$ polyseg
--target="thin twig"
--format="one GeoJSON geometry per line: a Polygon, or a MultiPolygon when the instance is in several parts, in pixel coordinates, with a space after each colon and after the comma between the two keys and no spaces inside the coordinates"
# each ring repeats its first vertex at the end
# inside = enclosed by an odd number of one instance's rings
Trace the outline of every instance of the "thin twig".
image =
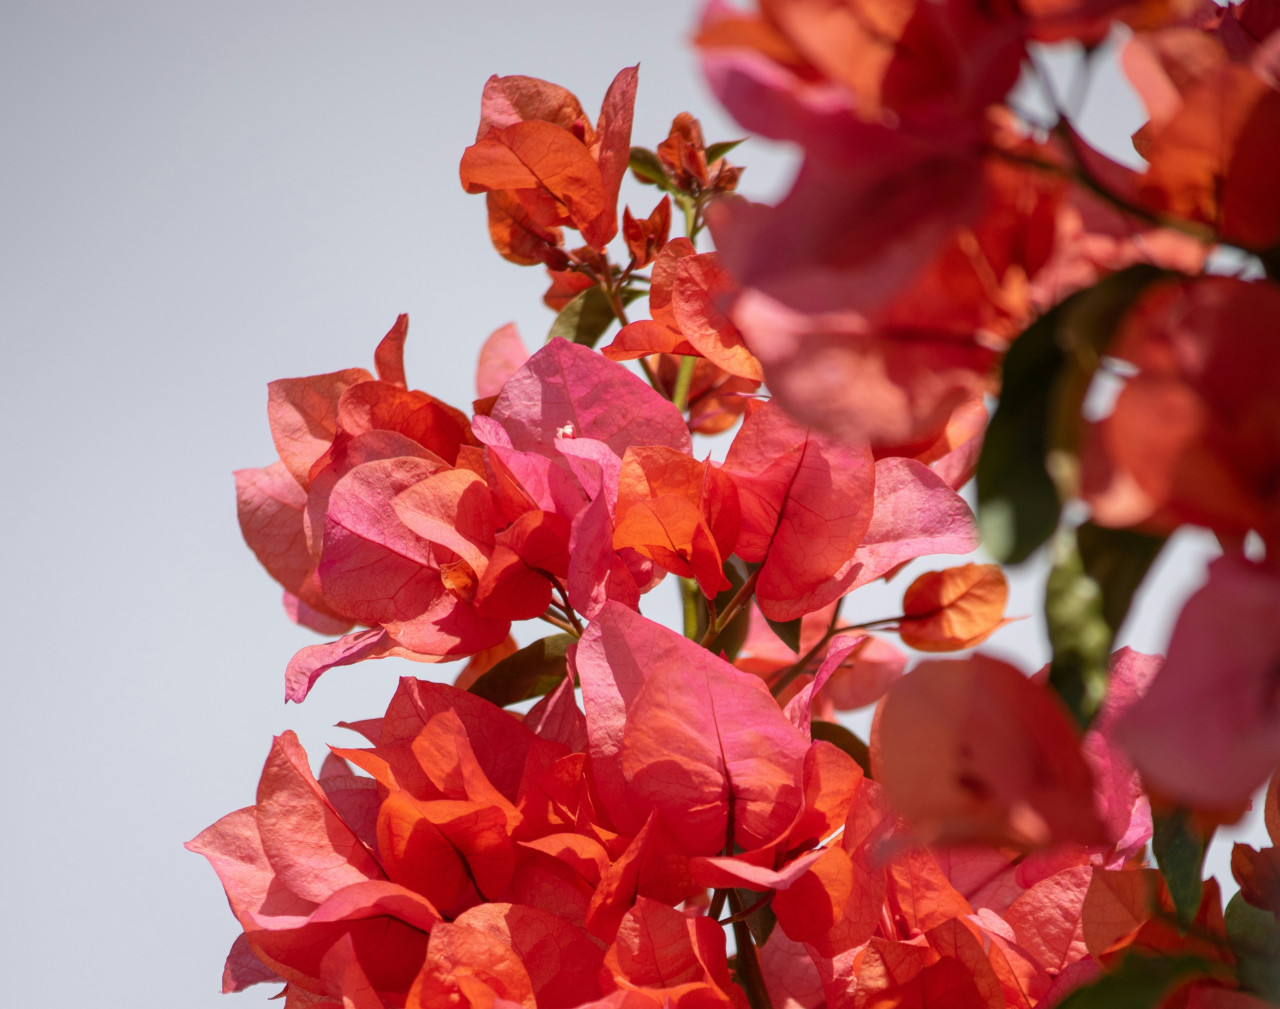
{"type": "MultiPolygon", "coordinates": [[[[771,692],[774,697],[779,696],[801,673],[805,671],[808,665],[836,634],[839,615],[843,601],[843,597],[837,602],[828,626],[821,639],[810,648],[803,656],[790,666],[785,669],[780,676],[771,686],[771,692]]],[[[860,628],[839,628],[839,630],[857,630],[860,628]]]]}
{"type": "Polygon", "coordinates": [[[723,926],[736,923],[740,921],[744,921],[757,911],[769,903],[775,893],[771,889],[749,906],[725,919],[718,920],[717,924],[723,926]]]}
{"type": "Polygon", "coordinates": [[[555,576],[547,575],[560,599],[560,606],[569,622],[581,637],[583,629],[573,608],[568,601],[567,592],[563,586],[555,576]]]}
{"type": "Polygon", "coordinates": [[[577,630],[569,623],[547,612],[540,615],[539,619],[550,624],[575,637],[581,637],[581,632],[577,630]]]}
{"type": "Polygon", "coordinates": [[[761,569],[757,568],[747,579],[731,600],[718,620],[710,624],[700,643],[704,647],[709,647],[743,607],[747,604],[754,593],[755,585],[761,569]]]}

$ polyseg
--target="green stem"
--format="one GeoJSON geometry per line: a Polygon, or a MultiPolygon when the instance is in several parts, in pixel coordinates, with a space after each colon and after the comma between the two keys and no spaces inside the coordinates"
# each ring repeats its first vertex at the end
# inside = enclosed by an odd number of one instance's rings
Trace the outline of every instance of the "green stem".
{"type": "Polygon", "coordinates": [[[692,579],[681,577],[679,581],[682,602],[683,616],[683,632],[685,637],[694,640],[698,638],[698,616],[697,596],[698,590],[696,584],[692,579]]]}
{"type": "Polygon", "coordinates": [[[682,357],[671,401],[682,414],[688,405],[688,399],[697,362],[697,358],[690,356],[682,357]]]}
{"type": "Polygon", "coordinates": [[[697,223],[697,207],[694,199],[682,194],[678,199],[679,204],[684,214],[686,236],[691,242],[695,240],[698,228],[697,223]]]}

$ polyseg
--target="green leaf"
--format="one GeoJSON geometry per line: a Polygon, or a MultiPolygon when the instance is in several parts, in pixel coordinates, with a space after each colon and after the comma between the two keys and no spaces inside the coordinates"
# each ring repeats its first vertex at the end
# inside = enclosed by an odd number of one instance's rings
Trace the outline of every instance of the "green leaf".
{"type": "Polygon", "coordinates": [[[872,777],[868,746],[854,733],[839,723],[816,720],[811,720],[811,738],[815,741],[822,740],[833,744],[853,758],[862,769],[865,777],[872,777]]]}
{"type": "Polygon", "coordinates": [[[976,473],[979,508],[978,518],[985,545],[997,560],[1009,563],[1023,562],[1056,529],[1061,507],[1055,486],[1046,468],[1047,440],[1046,424],[1053,381],[1063,361],[1055,340],[1061,306],[1038,320],[1018,337],[1004,358],[1001,399],[988,427],[976,473]]]}
{"type": "Polygon", "coordinates": [[[1246,901],[1238,892],[1228,903],[1224,915],[1228,940],[1237,959],[1237,975],[1243,987],[1272,1002],[1280,1002],[1280,924],[1271,912],[1257,908],[1246,901]]]}
{"type": "Polygon", "coordinates": [[[1081,728],[1087,728],[1096,714],[1107,690],[1112,632],[1103,615],[1103,595],[1098,583],[1086,573],[1073,529],[1064,528],[1057,533],[1051,544],[1052,566],[1046,582],[1045,615],[1052,651],[1049,682],[1073,714],[1081,728]]]}
{"type": "Polygon", "coordinates": [[[1135,594],[1155,559],[1167,541],[1167,537],[1153,536],[1127,529],[1108,529],[1087,521],[1076,530],[1077,543],[1085,571],[1098,585],[1102,594],[1102,614],[1114,637],[1123,623],[1135,594]]]}
{"type": "Polygon", "coordinates": [[[1130,952],[1116,969],[1104,974],[1092,983],[1078,988],[1057,1004],[1057,1009],[1152,1009],[1179,986],[1193,978],[1211,975],[1212,966],[1202,958],[1193,956],[1148,956],[1130,952]]]}
{"type": "Polygon", "coordinates": [[[670,183],[665,169],[654,152],[641,147],[631,147],[629,158],[629,167],[641,182],[654,184],[664,189],[669,188],[670,183]]]}
{"type": "Polygon", "coordinates": [[[801,618],[797,618],[787,621],[778,621],[765,617],[766,622],[783,643],[799,656],[801,649],[800,644],[801,618]]]}
{"type": "Polygon", "coordinates": [[[741,138],[737,140],[717,142],[707,147],[705,151],[705,155],[706,163],[709,165],[722,158],[744,142],[746,138],[741,138]]]}
{"type": "Polygon", "coordinates": [[[503,659],[479,677],[469,688],[470,692],[502,707],[530,698],[544,695],[557,687],[567,674],[567,648],[577,640],[573,635],[561,633],[543,638],[503,659]]]}
{"type": "MultiPolygon", "coordinates": [[[[744,920],[757,947],[763,947],[778,921],[770,903],[765,903],[747,916],[744,920]]],[[[764,896],[761,892],[743,888],[735,888],[735,892],[744,909],[750,907],[764,896]]]]}
{"type": "Polygon", "coordinates": [[[607,297],[599,287],[594,286],[579,293],[559,312],[548,333],[547,341],[560,337],[575,343],[593,348],[616,319],[615,312],[607,297]]]}
{"type": "Polygon", "coordinates": [[[1125,311],[1143,289],[1165,274],[1143,263],[1116,274],[1064,301],[1030,326],[1012,345],[1003,362],[1001,399],[988,428],[976,475],[980,524],[988,550],[1003,563],[1021,563],[1050,537],[1059,520],[1062,500],[1078,490],[1077,450],[1083,427],[1081,408],[1096,367],[1125,311]]]}
{"type": "Polygon", "coordinates": [[[1153,815],[1152,851],[1174,902],[1175,914],[1180,928],[1184,934],[1199,910],[1203,887],[1202,875],[1207,841],[1196,832],[1187,811],[1179,809],[1171,812],[1153,815]]]}

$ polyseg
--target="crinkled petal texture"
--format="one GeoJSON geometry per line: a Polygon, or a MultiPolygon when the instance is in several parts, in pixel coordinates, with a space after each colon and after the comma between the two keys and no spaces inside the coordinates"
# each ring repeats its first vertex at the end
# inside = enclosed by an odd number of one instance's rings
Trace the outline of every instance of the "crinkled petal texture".
{"type": "Polygon", "coordinates": [[[412,890],[388,880],[372,851],[350,826],[325,792],[326,780],[315,781],[295,737],[288,732],[274,742],[259,788],[257,806],[231,813],[190,841],[189,848],[206,856],[220,876],[232,908],[245,931],[245,941],[254,956],[279,977],[312,992],[325,993],[335,958],[354,957],[365,980],[379,991],[406,991],[425,954],[427,934],[442,918],[430,902],[412,890]]]}
{"type": "Polygon", "coordinates": [[[754,412],[740,428],[723,466],[738,485],[741,525],[736,552],[748,562],[762,562],[756,586],[756,598],[762,612],[773,620],[789,620],[826,605],[847,592],[857,574],[854,555],[872,521],[876,468],[868,444],[844,445],[799,425],[771,403],[754,412]]]}
{"type": "Polygon", "coordinates": [[[765,370],[766,381],[782,406],[800,421],[848,443],[868,440],[880,450],[909,454],[937,439],[945,429],[955,408],[990,389],[990,374],[998,356],[989,348],[927,331],[888,332],[869,324],[864,317],[846,312],[801,314],[767,295],[750,290],[735,304],[734,317],[765,370]]]}
{"type": "Polygon", "coordinates": [[[734,847],[755,848],[782,834],[802,807],[801,775],[808,739],[786,718],[759,678],[742,673],[689,640],[617,604],[609,603],[600,611],[577,646],[573,661],[583,689],[593,767],[604,806],[618,828],[634,833],[653,809],[658,811],[689,854],[712,855],[734,847]]]}
{"type": "Polygon", "coordinates": [[[706,917],[689,917],[674,909],[640,897],[624,918],[616,939],[605,954],[605,967],[613,985],[620,989],[651,994],[675,1009],[695,1009],[699,1007],[731,1007],[739,1003],[726,965],[724,929],[706,917]]]}
{"type": "Polygon", "coordinates": [[[620,70],[607,91],[594,130],[574,95],[555,84],[524,76],[493,77],[485,84],[477,141],[464,152],[460,167],[460,182],[469,193],[489,193],[490,231],[499,253],[524,265],[542,261],[563,270],[568,262],[560,246],[559,225],[577,228],[590,246],[602,251],[617,232],[617,201],[621,180],[627,169],[638,68],[620,70]]]}
{"type": "Polygon", "coordinates": [[[876,780],[883,784],[891,802],[931,840],[983,841],[1037,848],[1068,841],[1086,845],[1106,844],[1106,833],[1094,810],[1093,779],[1067,712],[1047,689],[1030,681],[1014,667],[986,656],[976,655],[965,661],[925,662],[893,686],[876,712],[871,751],[876,780]]]}
{"type": "Polygon", "coordinates": [[[922,574],[908,588],[903,597],[904,618],[899,622],[899,632],[905,644],[922,651],[949,651],[973,647],[986,639],[1003,623],[1009,585],[999,565],[968,564],[958,567],[922,574]]]}
{"type": "Polygon", "coordinates": [[[552,455],[556,436],[593,438],[606,443],[619,458],[630,445],[666,445],[688,453],[691,442],[682,416],[676,408],[625,367],[605,359],[588,348],[556,338],[532,356],[507,382],[489,414],[506,432],[514,449],[552,455]]]}
{"type": "Polygon", "coordinates": [[[1276,671],[1280,666],[1280,577],[1270,568],[1230,554],[1210,564],[1208,583],[1187,602],[1174,628],[1166,660],[1146,694],[1126,712],[1115,727],[1115,736],[1153,789],[1194,807],[1222,808],[1244,800],[1264,782],[1280,761],[1280,699],[1276,671]]]}

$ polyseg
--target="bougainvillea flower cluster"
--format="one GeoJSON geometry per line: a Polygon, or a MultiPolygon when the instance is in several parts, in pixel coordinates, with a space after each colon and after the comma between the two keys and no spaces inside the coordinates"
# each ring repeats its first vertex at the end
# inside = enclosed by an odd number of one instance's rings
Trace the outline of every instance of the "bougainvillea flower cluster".
{"type": "Polygon", "coordinates": [[[1228,903],[1202,869],[1207,842],[1270,776],[1263,818],[1280,838],[1280,580],[1274,560],[1280,528],[1280,294],[1278,19],[1266,0],[1215,9],[1168,0],[1072,0],[990,5],[967,0],[761,0],[758,11],[711,0],[696,35],[712,90],[748,130],[799,144],[804,158],[790,193],[774,208],[738,198],[737,140],[709,144],[696,117],[682,111],[653,150],[630,143],[638,69],[618,73],[594,122],[564,87],[526,76],[490,77],[459,181],[484,199],[493,246],[509,262],[547,269],[550,335],[532,352],[511,323],[484,340],[468,410],[409,387],[401,315],[363,367],[270,383],[267,413],[279,461],[235,474],[241,530],[298,623],[334,640],[302,648],[286,666],[286,698],[301,702],[326,671],[384,657],[465,664],[452,684],[403,676],[383,716],[342,724],[357,735],[315,764],[289,731],[272,742],[254,804],[224,816],[188,844],[216,869],[241,931],[224,963],[224,991],[276,983],[289,1009],[1088,1009],[1105,1006],[1250,1009],[1280,1000],[1280,865],[1275,848],[1236,847],[1231,864],[1241,891],[1228,903]],[[1128,33],[1122,59],[1151,116],[1133,140],[1148,165],[1130,171],[1093,150],[1059,108],[1040,122],[1009,99],[1019,76],[1037,78],[1036,46],[1067,41],[1091,51],[1119,24],[1128,33]],[[1212,529],[1225,549],[1179,617],[1165,659],[1116,646],[1133,597],[1168,536],[1188,523],[1212,529]],[[1016,563],[1047,547],[1045,611],[1052,661],[1033,675],[999,652],[1010,589],[1002,565],[973,558],[895,578],[913,560],[977,549],[980,526],[996,559],[1016,563]],[[658,586],[679,594],[681,627],[666,627],[643,613],[658,586]],[[1216,243],[1253,257],[1239,277],[1205,272],[1216,243]],[[902,602],[873,614],[858,591],[876,581],[902,602]],[[640,212],[620,203],[628,171],[649,192],[640,212]],[[876,705],[865,740],[840,717],[876,705]],[[976,474],[978,519],[960,492],[976,474]]]}

